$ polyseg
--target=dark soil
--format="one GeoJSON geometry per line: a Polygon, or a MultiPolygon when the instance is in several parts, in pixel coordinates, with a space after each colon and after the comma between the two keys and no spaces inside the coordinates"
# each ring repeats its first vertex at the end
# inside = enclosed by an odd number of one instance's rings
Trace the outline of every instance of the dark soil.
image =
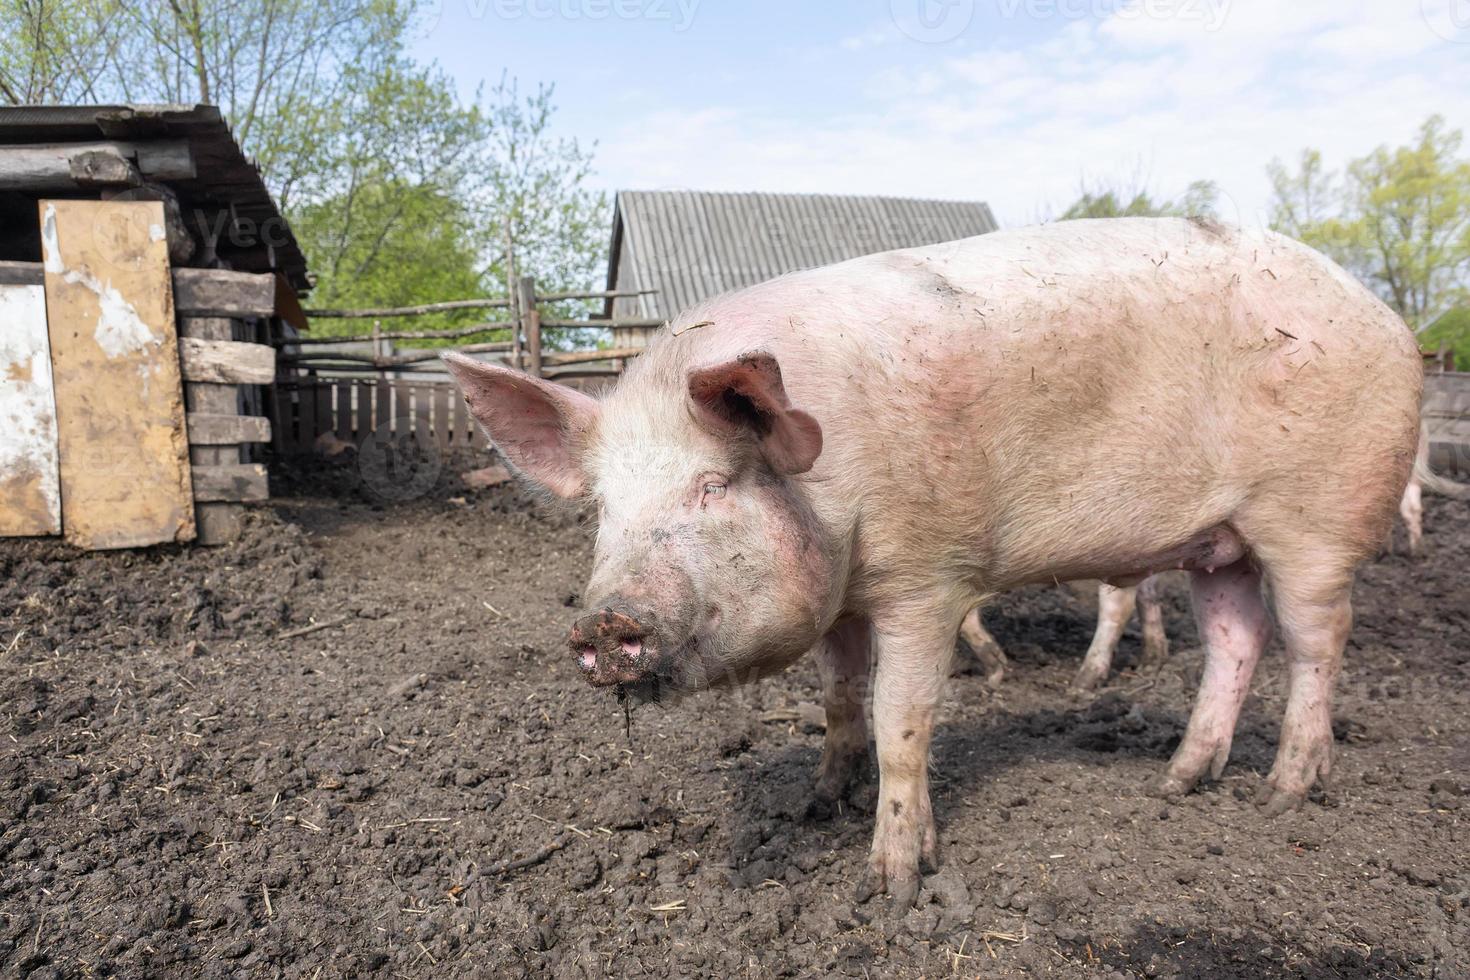
{"type": "Polygon", "coordinates": [[[0,973],[6,976],[949,976],[1470,976],[1470,521],[1467,504],[1429,500],[1427,558],[1387,557],[1365,569],[1337,710],[1338,752],[1333,789],[1298,813],[1267,821],[1248,801],[1272,759],[1284,693],[1281,657],[1263,661],[1223,780],[1172,804],[1142,794],[1182,733],[1201,661],[1180,582],[1172,584],[1167,618],[1176,654],[1160,675],[1136,675],[1137,630],[1125,639],[1113,685],[1091,699],[1064,694],[1092,628],[1090,602],[1063,588],[1033,589],[1008,599],[986,617],[1015,662],[997,693],[974,674],[956,677],[932,768],[943,865],[904,917],[850,905],[871,838],[872,781],[830,820],[806,815],[821,736],[806,704],[819,699],[810,663],[736,694],[702,696],[632,714],[584,685],[561,641],[587,565],[587,533],[575,516],[547,513],[510,488],[467,494],[445,476],[431,495],[406,503],[376,504],[347,471],[284,482],[236,547],[85,554],[38,542],[0,544],[0,973]],[[281,634],[315,622],[329,627],[289,639],[281,634]]]}

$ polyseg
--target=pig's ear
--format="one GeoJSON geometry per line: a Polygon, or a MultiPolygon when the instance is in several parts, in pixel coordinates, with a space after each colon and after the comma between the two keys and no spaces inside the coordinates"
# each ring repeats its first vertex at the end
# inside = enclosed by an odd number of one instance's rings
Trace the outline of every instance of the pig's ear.
{"type": "Polygon", "coordinates": [[[595,400],[580,392],[503,366],[486,363],[459,353],[447,353],[442,358],[461,390],[471,411],[508,462],[561,498],[574,498],[582,493],[587,482],[574,453],[574,446],[594,422],[600,407],[595,400]]]}
{"type": "Polygon", "coordinates": [[[783,385],[779,362],[769,353],[756,351],[718,365],[691,370],[688,376],[688,387],[697,419],[707,428],[719,434],[746,435],[753,438],[772,467],[781,474],[799,474],[811,468],[823,448],[821,426],[811,415],[792,406],[783,385]]]}

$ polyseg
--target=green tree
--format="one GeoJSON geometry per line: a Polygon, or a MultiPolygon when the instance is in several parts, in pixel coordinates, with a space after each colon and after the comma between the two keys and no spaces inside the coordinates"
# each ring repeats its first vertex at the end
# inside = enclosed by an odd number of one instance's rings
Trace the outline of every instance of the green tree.
{"type": "Polygon", "coordinates": [[[1458,158],[1462,143],[1461,132],[1446,130],[1443,118],[1434,115],[1421,126],[1414,143],[1393,149],[1385,145],[1348,164],[1341,178],[1325,170],[1318,153],[1306,150],[1295,174],[1275,160],[1267,170],[1273,185],[1272,226],[1325,251],[1365,282],[1415,329],[1424,327],[1436,316],[1465,299],[1470,270],[1470,162],[1458,158]]]}
{"type": "Polygon", "coordinates": [[[1084,184],[1077,199],[1063,211],[1057,220],[1092,218],[1181,216],[1216,217],[1219,188],[1213,181],[1201,180],[1191,183],[1180,198],[1158,200],[1146,189],[1137,185],[1127,188],[1097,184],[1090,186],[1084,184]]]}
{"type": "MultiPolygon", "coordinates": [[[[314,304],[406,304],[505,292],[503,226],[511,223],[521,270],[551,288],[589,286],[603,255],[607,201],[585,188],[591,168],[591,150],[554,134],[552,91],[542,86],[526,97],[504,78],[489,95],[461,103],[448,76],[406,54],[424,0],[169,0],[144,4],[113,0],[0,0],[0,99],[13,103],[115,101],[218,104],[244,147],[261,165],[263,176],[299,237],[318,280],[314,304]]],[[[370,325],[335,322],[330,327],[353,331],[370,325]]]]}
{"type": "Polygon", "coordinates": [[[1438,317],[1419,333],[1421,345],[1426,349],[1436,352],[1442,345],[1453,350],[1456,368],[1463,371],[1470,367],[1470,305],[1462,305],[1449,310],[1438,317]]]}

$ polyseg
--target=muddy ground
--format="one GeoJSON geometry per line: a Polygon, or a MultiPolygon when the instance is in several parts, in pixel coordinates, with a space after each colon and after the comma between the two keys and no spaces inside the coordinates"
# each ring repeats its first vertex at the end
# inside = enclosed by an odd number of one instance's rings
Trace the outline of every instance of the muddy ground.
{"type": "Polygon", "coordinates": [[[511,488],[467,492],[451,477],[417,501],[383,504],[349,470],[281,485],[236,547],[82,554],[41,542],[0,544],[0,974],[7,976],[851,976],[1467,977],[1470,965],[1470,506],[1431,499],[1425,560],[1387,557],[1365,569],[1338,707],[1336,784],[1299,813],[1267,821],[1248,800],[1271,762],[1285,688],[1279,653],[1263,661],[1223,780],[1172,804],[1142,794],[1182,733],[1201,660],[1180,582],[1171,584],[1167,621],[1177,654],[1158,676],[1125,669],[1139,651],[1135,627],[1122,644],[1123,671],[1096,698],[1070,699],[1064,690],[1091,633],[1090,603],[1063,588],[1032,588],[987,613],[987,622],[1015,659],[1004,688],[992,693],[977,674],[956,677],[932,765],[943,862],[914,911],[897,918],[849,901],[867,854],[875,786],[865,783],[831,820],[809,818],[806,803],[822,736],[803,704],[818,699],[810,664],[736,695],[706,696],[632,715],[582,684],[561,640],[588,560],[587,532],[576,516],[543,511],[511,488]]]}

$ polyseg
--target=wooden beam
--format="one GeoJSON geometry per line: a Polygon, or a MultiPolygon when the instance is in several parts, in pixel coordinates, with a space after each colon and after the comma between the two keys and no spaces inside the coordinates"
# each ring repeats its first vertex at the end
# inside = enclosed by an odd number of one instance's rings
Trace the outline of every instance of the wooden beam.
{"type": "MultiPolygon", "coordinates": [[[[379,340],[457,339],[511,329],[514,325],[509,322],[487,322],[460,329],[409,331],[382,331],[377,334],[379,340]]],[[[366,335],[282,338],[273,342],[277,346],[300,346],[325,345],[369,342],[373,337],[366,335]]]]}
{"type": "Polygon", "coordinates": [[[640,347],[626,347],[597,350],[566,352],[549,352],[543,355],[543,363],[548,366],[555,366],[586,363],[613,359],[633,357],[645,352],[646,348],[640,347]]]}
{"type": "Polygon", "coordinates": [[[136,150],[137,166],[144,176],[157,181],[187,180],[196,178],[197,172],[190,143],[186,140],[159,140],[130,143],[136,150]]]}
{"type": "Polygon", "coordinates": [[[91,186],[139,183],[139,176],[159,180],[189,179],[196,175],[192,154],[187,140],[173,140],[142,143],[103,141],[77,143],[15,145],[0,147],[0,189],[27,191],[65,190],[91,186]]]}
{"type": "Polygon", "coordinates": [[[353,310],[331,309],[308,309],[304,311],[309,318],[375,318],[417,316],[431,313],[488,308],[507,308],[510,304],[510,300],[502,298],[450,301],[395,308],[376,308],[353,310]]]}
{"type": "Polygon", "coordinates": [[[218,465],[195,465],[192,469],[194,497],[196,502],[259,502],[269,499],[267,471],[263,464],[222,464],[218,465]]]}
{"type": "Polygon", "coordinates": [[[243,443],[263,443],[271,441],[270,421],[263,417],[190,411],[186,417],[188,439],[190,446],[228,446],[243,443]]]}
{"type": "MultiPolygon", "coordinates": [[[[306,316],[313,318],[378,318],[412,316],[438,312],[487,308],[509,308],[512,302],[506,298],[487,298],[424,304],[404,307],[349,310],[341,309],[305,309],[306,316]]],[[[536,302],[550,302],[566,300],[620,298],[629,298],[655,293],[657,290],[623,291],[607,291],[561,292],[536,296],[536,302]]]]}
{"type": "MultiPolygon", "coordinates": [[[[195,512],[199,543],[207,545],[227,544],[237,539],[243,528],[243,508],[239,503],[218,502],[196,503],[195,512]]],[[[239,393],[236,385],[193,382],[185,384],[185,402],[190,414],[186,419],[199,415],[234,416],[238,411],[239,393]]],[[[179,317],[180,343],[190,339],[228,343],[233,337],[233,322],[224,318],[179,317]]],[[[237,465],[242,461],[238,445],[207,446],[193,443],[194,428],[189,424],[191,470],[196,473],[199,469],[223,465],[237,465]]]]}
{"type": "Polygon", "coordinates": [[[173,275],[175,309],[180,316],[212,317],[269,317],[274,313],[276,285],[274,275],[246,273],[226,270],[177,268],[173,275]]]}
{"type": "Polygon", "coordinates": [[[552,319],[546,318],[541,321],[541,326],[545,329],[619,329],[642,328],[660,328],[667,324],[668,320],[657,318],[618,318],[578,320],[552,319]]]}
{"type": "Polygon", "coordinates": [[[178,340],[184,380],[190,382],[203,382],[227,384],[270,384],[275,379],[275,350],[267,345],[185,336],[178,340]]]}
{"type": "Polygon", "coordinates": [[[0,261],[0,286],[27,286],[44,284],[44,271],[41,263],[32,262],[0,261]]]}

